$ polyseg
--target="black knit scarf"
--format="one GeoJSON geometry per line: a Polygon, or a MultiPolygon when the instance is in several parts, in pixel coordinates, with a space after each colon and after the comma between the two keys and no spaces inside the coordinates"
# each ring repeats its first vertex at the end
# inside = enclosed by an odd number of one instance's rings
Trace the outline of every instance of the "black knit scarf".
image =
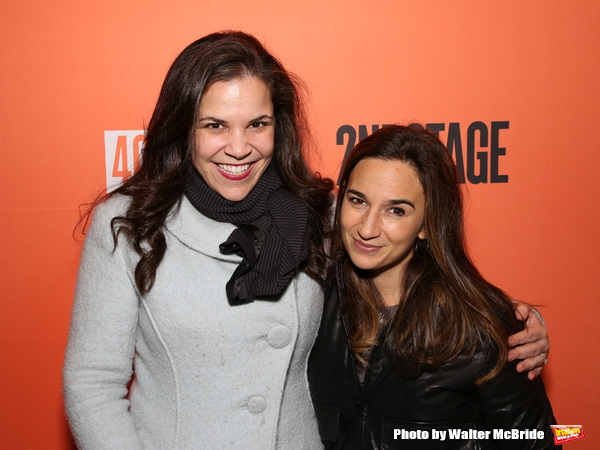
{"type": "Polygon", "coordinates": [[[267,300],[277,300],[288,284],[299,266],[307,259],[310,241],[308,222],[309,213],[306,205],[283,186],[281,179],[272,165],[267,168],[256,185],[244,199],[237,202],[226,200],[207,185],[191,163],[185,193],[190,202],[200,213],[216,221],[231,223],[238,227],[220,247],[221,254],[238,254],[243,258],[226,285],[226,292],[230,305],[237,305],[251,302],[257,297],[267,300]]]}

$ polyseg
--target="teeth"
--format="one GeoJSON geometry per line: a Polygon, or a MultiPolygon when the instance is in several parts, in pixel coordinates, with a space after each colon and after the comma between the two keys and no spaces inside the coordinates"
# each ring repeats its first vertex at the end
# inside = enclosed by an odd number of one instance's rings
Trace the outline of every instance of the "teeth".
{"type": "Polygon", "coordinates": [[[228,173],[232,175],[239,175],[243,173],[249,169],[250,168],[250,164],[238,165],[233,165],[217,164],[219,168],[223,171],[228,173]]]}

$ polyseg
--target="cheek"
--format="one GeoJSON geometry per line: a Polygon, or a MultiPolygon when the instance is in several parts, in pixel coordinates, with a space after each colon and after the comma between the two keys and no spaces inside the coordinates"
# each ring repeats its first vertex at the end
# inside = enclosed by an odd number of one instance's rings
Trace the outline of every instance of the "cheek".
{"type": "Polygon", "coordinates": [[[192,157],[193,157],[194,162],[202,163],[216,154],[223,146],[222,142],[223,138],[216,136],[212,136],[201,133],[198,133],[195,138],[192,157]]]}
{"type": "Polygon", "coordinates": [[[341,208],[340,219],[339,217],[340,225],[340,230],[343,237],[348,231],[350,226],[349,223],[350,222],[349,215],[347,209],[342,204],[341,208]]]}
{"type": "Polygon", "coordinates": [[[361,222],[361,214],[353,208],[342,208],[342,211],[340,215],[340,231],[343,241],[347,243],[352,240],[352,235],[356,228],[361,222]]]}
{"type": "Polygon", "coordinates": [[[400,247],[404,249],[412,248],[416,242],[420,228],[412,225],[407,227],[397,227],[396,229],[390,230],[388,235],[391,241],[395,242],[400,247]]]}
{"type": "Polygon", "coordinates": [[[274,133],[270,132],[271,133],[262,133],[255,136],[250,141],[252,146],[259,151],[263,158],[270,159],[272,158],[274,151],[274,133]]]}
{"type": "Polygon", "coordinates": [[[195,163],[199,163],[203,158],[203,154],[206,147],[204,142],[202,138],[198,136],[196,136],[194,142],[192,154],[192,158],[194,162],[195,163]]]}

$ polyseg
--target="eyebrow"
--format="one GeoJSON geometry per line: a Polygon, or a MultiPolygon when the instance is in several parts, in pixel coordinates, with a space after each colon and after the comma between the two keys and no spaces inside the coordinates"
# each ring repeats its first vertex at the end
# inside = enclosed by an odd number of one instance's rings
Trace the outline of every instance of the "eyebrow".
{"type": "MultiPolygon", "coordinates": [[[[206,116],[208,117],[204,117],[197,119],[198,123],[206,121],[209,121],[221,124],[225,124],[228,122],[225,120],[221,119],[211,116],[206,116]]],[[[266,114],[252,119],[247,123],[253,123],[264,120],[273,120],[273,116],[267,115],[266,114]]]]}
{"type": "MultiPolygon", "coordinates": [[[[405,204],[410,206],[413,208],[415,208],[414,204],[411,202],[405,199],[392,199],[387,201],[387,204],[391,206],[400,205],[405,204]]],[[[348,189],[346,193],[347,194],[351,194],[356,196],[364,200],[366,200],[366,195],[363,193],[359,191],[352,189],[348,189]]]]}
{"type": "Polygon", "coordinates": [[[273,120],[273,116],[267,115],[266,114],[261,116],[260,116],[250,121],[250,123],[252,123],[263,120],[273,120]]]}
{"type": "Polygon", "coordinates": [[[219,123],[226,123],[226,121],[215,117],[210,116],[206,116],[208,117],[205,117],[197,119],[197,122],[209,121],[219,123]]]}

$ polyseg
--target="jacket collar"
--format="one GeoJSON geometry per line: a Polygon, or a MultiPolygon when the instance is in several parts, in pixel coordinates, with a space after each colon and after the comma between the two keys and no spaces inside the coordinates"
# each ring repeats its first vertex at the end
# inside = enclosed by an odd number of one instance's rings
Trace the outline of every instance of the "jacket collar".
{"type": "Polygon", "coordinates": [[[208,218],[197,211],[185,196],[183,196],[180,205],[176,206],[170,214],[165,225],[165,229],[184,245],[196,251],[212,258],[239,263],[242,257],[235,255],[222,255],[219,249],[219,244],[225,242],[229,236],[236,228],[234,224],[218,222],[208,218]]]}
{"type": "MultiPolygon", "coordinates": [[[[366,371],[362,391],[359,387],[360,392],[359,401],[360,404],[366,404],[378,387],[385,378],[388,372],[393,367],[393,361],[387,353],[382,347],[382,345],[379,345],[374,348],[372,353],[369,358],[369,366],[366,371]]],[[[339,315],[346,333],[346,337],[349,338],[348,329],[342,310],[342,298],[344,291],[344,278],[341,264],[337,264],[337,292],[339,315]]],[[[348,353],[354,365],[358,364],[352,353],[349,339],[348,341],[348,353]]]]}

